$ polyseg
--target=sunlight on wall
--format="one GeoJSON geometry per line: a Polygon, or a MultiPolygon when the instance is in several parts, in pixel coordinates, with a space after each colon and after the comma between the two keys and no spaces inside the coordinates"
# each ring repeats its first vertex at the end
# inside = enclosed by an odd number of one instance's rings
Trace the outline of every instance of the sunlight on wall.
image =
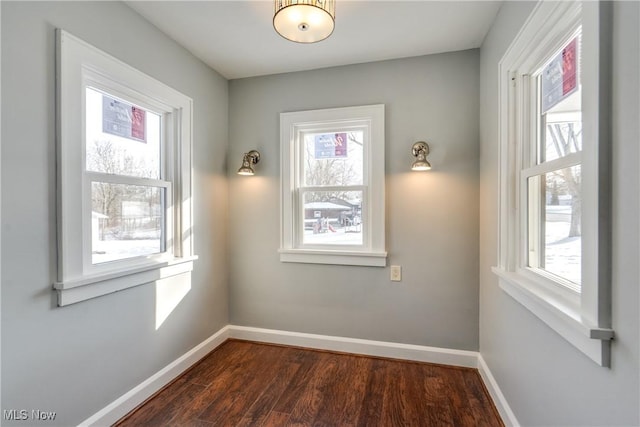
{"type": "Polygon", "coordinates": [[[191,289],[191,285],[190,274],[177,276],[163,280],[158,280],[155,285],[156,289],[156,329],[157,331],[160,327],[191,289]]]}

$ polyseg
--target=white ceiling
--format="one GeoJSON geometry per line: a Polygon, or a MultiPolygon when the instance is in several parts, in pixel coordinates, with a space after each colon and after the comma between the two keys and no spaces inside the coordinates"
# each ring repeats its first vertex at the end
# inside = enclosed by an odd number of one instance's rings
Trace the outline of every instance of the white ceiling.
{"type": "Polygon", "coordinates": [[[336,0],[336,24],[334,32],[327,40],[313,44],[300,44],[288,41],[279,36],[272,27],[273,0],[203,1],[139,1],[129,0],[127,4],[207,64],[229,79],[296,71],[469,49],[479,47],[489,29],[500,6],[501,1],[412,1],[336,0]]]}

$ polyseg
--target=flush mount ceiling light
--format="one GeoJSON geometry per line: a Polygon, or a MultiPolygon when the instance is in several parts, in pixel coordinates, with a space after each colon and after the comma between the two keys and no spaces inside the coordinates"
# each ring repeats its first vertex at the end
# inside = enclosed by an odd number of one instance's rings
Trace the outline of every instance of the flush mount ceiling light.
{"type": "Polygon", "coordinates": [[[420,141],[413,144],[412,149],[412,155],[417,158],[412,165],[411,169],[414,171],[427,171],[431,169],[431,164],[427,161],[426,157],[429,153],[429,147],[427,143],[422,141],[420,141]]]}
{"type": "Polygon", "coordinates": [[[275,12],[273,20],[273,25],[276,31],[283,37],[294,42],[305,43],[314,43],[325,39],[331,35],[334,29],[335,9],[335,0],[274,0],[275,12]]]}

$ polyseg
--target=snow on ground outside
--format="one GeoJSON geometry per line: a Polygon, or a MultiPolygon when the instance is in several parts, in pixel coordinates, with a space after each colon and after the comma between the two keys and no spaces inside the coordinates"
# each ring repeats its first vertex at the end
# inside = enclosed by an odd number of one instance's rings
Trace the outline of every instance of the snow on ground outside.
{"type": "Polygon", "coordinates": [[[95,264],[140,256],[144,256],[160,252],[160,239],[148,240],[144,240],[105,240],[94,242],[92,261],[95,264]]]}
{"type": "Polygon", "coordinates": [[[546,246],[545,251],[545,270],[578,284],[581,282],[581,237],[568,237],[569,233],[571,217],[571,206],[552,206],[548,205],[546,218],[545,233],[546,246]]]}
{"type": "MultiPolygon", "coordinates": [[[[576,283],[580,283],[581,275],[581,237],[568,238],[570,224],[571,206],[547,206],[546,230],[545,237],[546,241],[545,256],[545,270],[570,280],[576,283]]],[[[95,242],[93,258],[93,263],[101,263],[121,259],[152,254],[160,252],[160,239],[141,239],[139,240],[102,240],[95,242]]],[[[362,245],[362,232],[346,232],[346,229],[333,226],[335,232],[330,230],[326,232],[313,234],[313,230],[304,230],[304,244],[362,245]]]]}

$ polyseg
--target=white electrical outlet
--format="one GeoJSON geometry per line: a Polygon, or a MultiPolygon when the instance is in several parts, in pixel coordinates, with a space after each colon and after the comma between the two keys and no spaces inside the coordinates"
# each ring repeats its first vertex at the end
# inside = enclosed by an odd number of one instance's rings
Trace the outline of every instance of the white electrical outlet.
{"type": "Polygon", "coordinates": [[[393,281],[401,281],[402,277],[401,268],[401,266],[395,265],[391,265],[390,268],[390,280],[393,281]]]}

